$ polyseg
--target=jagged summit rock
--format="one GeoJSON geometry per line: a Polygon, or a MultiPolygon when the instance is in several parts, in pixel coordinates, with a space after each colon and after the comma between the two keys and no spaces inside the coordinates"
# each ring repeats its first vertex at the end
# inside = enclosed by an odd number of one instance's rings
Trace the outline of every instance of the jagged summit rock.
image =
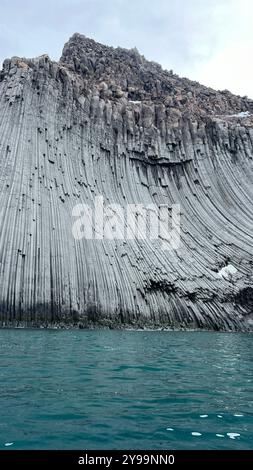
{"type": "Polygon", "coordinates": [[[231,330],[252,330],[253,318],[252,258],[253,190],[253,102],[249,98],[236,96],[227,91],[216,91],[162,69],[161,65],[146,60],[138,51],[105,46],[76,32],[65,45],[59,62],[51,61],[47,54],[31,60],[15,57],[4,62],[0,77],[0,318],[2,325],[90,325],[154,327],[161,326],[231,330]],[[102,195],[106,204],[141,204],[154,207],[167,206],[171,214],[172,204],[180,204],[181,222],[181,244],[178,250],[163,250],[163,239],[76,240],[72,232],[75,209],[78,204],[94,205],[95,198],[102,195]]]}
{"type": "Polygon", "coordinates": [[[65,45],[60,62],[81,76],[85,82],[96,81],[98,86],[101,81],[107,84],[107,93],[102,89],[103,97],[110,98],[127,98],[135,101],[139,100],[147,104],[159,103],[164,105],[168,114],[170,108],[176,107],[182,116],[186,111],[200,115],[211,114],[228,114],[235,111],[253,111],[253,101],[246,98],[237,97],[226,91],[218,92],[210,88],[201,85],[185,78],[180,78],[176,75],[163,69],[158,63],[148,61],[135,49],[128,50],[119,47],[115,48],[106,46],[77,33],[75,33],[65,45]]]}

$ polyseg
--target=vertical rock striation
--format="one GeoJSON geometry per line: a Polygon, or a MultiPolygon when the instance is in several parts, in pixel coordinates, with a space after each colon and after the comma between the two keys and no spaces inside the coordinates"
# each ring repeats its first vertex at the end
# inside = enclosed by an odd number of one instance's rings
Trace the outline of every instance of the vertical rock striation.
{"type": "Polygon", "coordinates": [[[52,62],[47,55],[34,59],[13,58],[5,61],[0,77],[0,325],[49,325],[54,324],[87,326],[97,324],[119,327],[126,325],[151,327],[162,326],[224,330],[250,330],[253,326],[252,254],[253,250],[253,101],[236,96],[227,91],[217,92],[164,70],[158,64],[146,61],[136,50],[115,49],[101,45],[76,33],[65,46],[59,63],[52,62]],[[103,195],[105,204],[151,204],[155,206],[181,204],[181,244],[178,250],[163,250],[161,239],[76,240],[71,233],[74,221],[72,212],[77,204],[93,204],[96,196],[103,195]]]}

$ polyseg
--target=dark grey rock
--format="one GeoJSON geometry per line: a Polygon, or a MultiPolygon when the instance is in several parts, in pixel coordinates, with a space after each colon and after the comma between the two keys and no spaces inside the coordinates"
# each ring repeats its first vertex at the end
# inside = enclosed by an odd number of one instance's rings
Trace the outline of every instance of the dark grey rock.
{"type": "Polygon", "coordinates": [[[132,328],[161,327],[248,331],[253,328],[252,311],[253,197],[253,101],[224,91],[218,92],[164,70],[158,64],[146,61],[136,50],[114,49],[97,43],[76,33],[65,46],[59,63],[52,62],[47,55],[34,59],[11,58],[5,61],[0,76],[0,317],[2,326],[61,326],[121,328],[127,325],[132,328]],[[181,203],[181,248],[177,251],[163,251],[160,241],[142,240],[74,240],[71,229],[73,224],[72,209],[78,203],[92,204],[95,195],[104,195],[106,204],[118,203],[166,204],[181,203]],[[230,265],[236,268],[236,274],[221,274],[222,268],[230,265]]]}

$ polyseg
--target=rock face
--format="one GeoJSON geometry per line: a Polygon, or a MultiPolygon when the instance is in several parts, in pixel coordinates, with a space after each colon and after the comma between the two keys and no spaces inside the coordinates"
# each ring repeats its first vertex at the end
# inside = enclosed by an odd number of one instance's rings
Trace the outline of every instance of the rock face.
{"type": "Polygon", "coordinates": [[[76,33],[65,46],[59,63],[52,62],[47,55],[34,59],[13,58],[5,61],[0,77],[0,325],[78,325],[82,327],[91,325],[153,327],[158,326],[248,331],[253,328],[253,302],[252,269],[253,257],[253,101],[233,95],[227,91],[217,92],[164,70],[158,64],[146,61],[136,50],[115,49],[101,45],[76,33]],[[102,196],[105,204],[140,204],[157,206],[180,204],[181,224],[181,242],[178,250],[164,250],[160,239],[88,239],[76,240],[72,232],[77,204],[92,205],[96,197],[102,196]]]}

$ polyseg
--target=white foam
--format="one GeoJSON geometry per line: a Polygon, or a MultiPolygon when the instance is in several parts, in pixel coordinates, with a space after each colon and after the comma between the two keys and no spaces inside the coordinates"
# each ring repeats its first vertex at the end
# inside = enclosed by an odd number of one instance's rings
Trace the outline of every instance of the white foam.
{"type": "Polygon", "coordinates": [[[238,433],[227,433],[227,436],[232,439],[237,439],[235,438],[240,437],[240,434],[238,433]]]}

